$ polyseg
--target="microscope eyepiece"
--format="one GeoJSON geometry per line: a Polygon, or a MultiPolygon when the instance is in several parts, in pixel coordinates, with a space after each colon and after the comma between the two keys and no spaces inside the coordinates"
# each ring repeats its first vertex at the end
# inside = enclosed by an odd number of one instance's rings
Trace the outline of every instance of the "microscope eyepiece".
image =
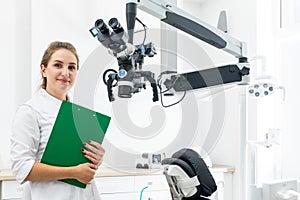
{"type": "Polygon", "coordinates": [[[108,23],[111,28],[112,28],[114,32],[118,34],[119,33],[123,32],[124,30],[120,23],[119,22],[116,18],[111,18],[108,23]]]}
{"type": "Polygon", "coordinates": [[[97,27],[100,31],[100,32],[104,34],[109,32],[109,30],[107,26],[102,19],[98,19],[95,23],[95,27],[97,27]]]}

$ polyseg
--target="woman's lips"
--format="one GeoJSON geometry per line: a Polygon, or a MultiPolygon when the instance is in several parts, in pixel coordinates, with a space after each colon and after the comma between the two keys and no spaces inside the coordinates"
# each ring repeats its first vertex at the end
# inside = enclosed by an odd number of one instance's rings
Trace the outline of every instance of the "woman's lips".
{"type": "Polygon", "coordinates": [[[67,79],[56,79],[61,82],[66,83],[71,82],[67,79]]]}

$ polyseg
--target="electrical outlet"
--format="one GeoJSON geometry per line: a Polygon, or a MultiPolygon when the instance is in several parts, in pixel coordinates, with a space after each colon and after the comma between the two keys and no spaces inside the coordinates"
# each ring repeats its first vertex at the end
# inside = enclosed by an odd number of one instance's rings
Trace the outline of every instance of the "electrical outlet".
{"type": "Polygon", "coordinates": [[[297,180],[275,180],[275,181],[264,183],[262,184],[263,200],[284,200],[286,199],[291,200],[295,200],[299,199],[296,197],[298,196],[292,195],[290,191],[297,191],[297,180]]]}

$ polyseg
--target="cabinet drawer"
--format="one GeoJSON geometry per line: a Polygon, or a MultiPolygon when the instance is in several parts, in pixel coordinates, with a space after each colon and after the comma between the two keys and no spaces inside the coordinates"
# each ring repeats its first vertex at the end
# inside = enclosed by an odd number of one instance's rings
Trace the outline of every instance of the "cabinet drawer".
{"type": "Polygon", "coordinates": [[[138,191],[142,191],[140,190],[147,186],[148,186],[147,191],[152,190],[169,190],[169,187],[166,179],[164,175],[149,175],[145,176],[136,176],[135,179],[135,190],[138,191]]]}
{"type": "MultiPolygon", "coordinates": [[[[136,192],[134,193],[123,193],[105,194],[101,194],[101,200],[140,200],[140,192],[136,192]]],[[[155,200],[172,200],[171,195],[169,192],[170,191],[161,190],[163,191],[153,191],[143,192],[142,199],[143,200],[150,200],[148,199],[155,200]]]]}
{"type": "Polygon", "coordinates": [[[3,181],[2,184],[2,198],[3,200],[8,199],[21,199],[23,191],[23,188],[18,182],[14,181],[3,181]]]}
{"type": "Polygon", "coordinates": [[[117,193],[113,194],[101,194],[100,197],[101,195],[101,200],[139,200],[140,198],[139,199],[140,195],[139,197],[140,194],[136,193],[117,193]]]}
{"type": "Polygon", "coordinates": [[[106,193],[133,192],[134,192],[134,177],[132,176],[126,176],[122,177],[101,177],[95,178],[96,183],[100,194],[106,193]]]}
{"type": "Polygon", "coordinates": [[[162,190],[160,191],[148,191],[143,192],[142,199],[143,200],[150,200],[148,199],[155,200],[172,200],[171,194],[169,190],[162,190]]]}

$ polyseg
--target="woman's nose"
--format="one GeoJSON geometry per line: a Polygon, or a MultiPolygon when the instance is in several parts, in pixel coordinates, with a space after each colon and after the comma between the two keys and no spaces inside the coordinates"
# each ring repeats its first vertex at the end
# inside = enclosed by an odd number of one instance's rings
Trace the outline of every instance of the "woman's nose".
{"type": "Polygon", "coordinates": [[[63,67],[62,70],[62,75],[65,75],[63,76],[69,77],[69,71],[67,67],[63,67]]]}

